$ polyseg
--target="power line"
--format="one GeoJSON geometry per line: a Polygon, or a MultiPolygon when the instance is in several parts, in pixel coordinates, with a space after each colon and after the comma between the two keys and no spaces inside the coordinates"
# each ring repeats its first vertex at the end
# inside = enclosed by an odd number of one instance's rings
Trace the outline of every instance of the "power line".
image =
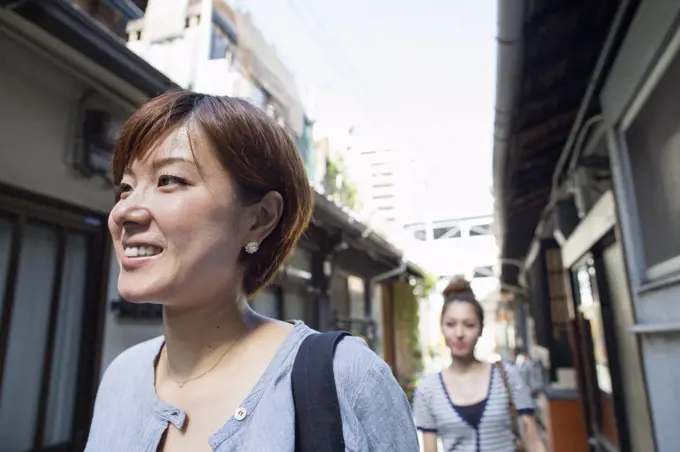
{"type": "MultiPolygon", "coordinates": [[[[343,63],[349,71],[355,74],[359,72],[356,67],[352,64],[351,60],[342,47],[343,46],[338,45],[336,41],[327,28],[322,27],[319,25],[323,22],[314,8],[310,4],[303,3],[303,10],[313,19],[312,23],[317,25],[317,29],[324,37],[327,43],[331,45],[343,61],[343,63]]],[[[292,0],[288,0],[290,4],[292,0]]]]}
{"type": "MultiPolygon", "coordinates": [[[[323,57],[326,58],[329,63],[341,72],[350,72],[349,65],[334,58],[339,52],[329,52],[327,48],[324,48],[315,29],[314,22],[309,20],[292,0],[286,0],[287,3],[299,20],[305,27],[313,39],[312,40],[314,44],[320,52],[323,57]]],[[[328,35],[324,34],[327,46],[329,44],[337,49],[337,47],[333,42],[328,40],[328,35]]]]}
{"type": "Polygon", "coordinates": [[[307,8],[303,8],[306,13],[313,18],[310,20],[292,0],[286,0],[289,6],[298,19],[302,22],[315,45],[325,59],[337,70],[348,76],[343,79],[348,86],[346,86],[354,100],[356,105],[367,121],[374,125],[377,123],[372,114],[368,113],[372,110],[363,103],[363,97],[357,90],[356,81],[358,71],[352,63],[346,53],[335,41],[326,28],[313,24],[321,24],[322,20],[314,12],[307,8]],[[324,36],[321,40],[319,36],[319,31],[324,36]],[[325,41],[326,48],[321,41],[325,41]],[[343,61],[337,60],[338,56],[343,61]],[[333,47],[331,51],[328,47],[333,47]]]}

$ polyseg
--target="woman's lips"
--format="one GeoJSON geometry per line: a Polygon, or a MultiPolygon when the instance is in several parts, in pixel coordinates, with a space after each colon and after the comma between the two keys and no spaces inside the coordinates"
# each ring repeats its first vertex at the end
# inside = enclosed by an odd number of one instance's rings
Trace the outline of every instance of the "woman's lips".
{"type": "Polygon", "coordinates": [[[463,342],[454,342],[452,347],[458,350],[463,350],[467,349],[467,343],[463,342]]]}
{"type": "Polygon", "coordinates": [[[132,257],[124,255],[121,260],[121,265],[123,269],[128,271],[137,269],[141,268],[150,263],[154,260],[160,257],[164,253],[160,253],[155,255],[149,256],[142,256],[132,257]]]}

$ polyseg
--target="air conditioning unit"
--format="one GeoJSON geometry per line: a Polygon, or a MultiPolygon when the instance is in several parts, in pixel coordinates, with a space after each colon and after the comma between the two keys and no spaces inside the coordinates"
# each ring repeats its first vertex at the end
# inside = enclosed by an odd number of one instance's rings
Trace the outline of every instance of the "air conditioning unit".
{"type": "Polygon", "coordinates": [[[84,112],[82,124],[82,133],[81,137],[82,149],[80,155],[79,168],[83,174],[89,177],[96,174],[102,175],[106,175],[110,173],[111,158],[116,141],[120,133],[122,126],[122,121],[115,119],[110,112],[102,110],[89,109],[84,112]]]}

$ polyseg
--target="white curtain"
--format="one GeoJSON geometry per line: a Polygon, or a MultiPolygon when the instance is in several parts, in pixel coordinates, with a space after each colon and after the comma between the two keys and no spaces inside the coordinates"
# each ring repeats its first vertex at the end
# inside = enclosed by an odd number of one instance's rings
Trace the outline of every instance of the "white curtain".
{"type": "Polygon", "coordinates": [[[50,388],[45,429],[44,446],[52,446],[68,441],[71,436],[78,371],[78,363],[85,297],[87,249],[87,236],[77,233],[72,233],[67,237],[63,271],[61,278],[61,288],[53,357],[50,380],[50,388]]]}
{"type": "Polygon", "coordinates": [[[25,228],[20,258],[5,365],[5,372],[0,395],[0,450],[4,452],[24,452],[31,449],[35,432],[36,421],[42,376],[53,279],[55,275],[55,261],[57,249],[57,232],[47,227],[30,225],[25,228]]]}
{"type": "Polygon", "coordinates": [[[2,313],[4,302],[4,294],[6,283],[12,235],[12,225],[9,220],[0,219],[0,322],[2,319],[2,313]]]}

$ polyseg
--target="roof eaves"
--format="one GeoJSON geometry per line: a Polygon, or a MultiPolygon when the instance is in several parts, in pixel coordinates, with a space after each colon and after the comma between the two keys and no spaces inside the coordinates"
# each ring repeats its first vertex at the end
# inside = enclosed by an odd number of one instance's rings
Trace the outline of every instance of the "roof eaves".
{"type": "Polygon", "coordinates": [[[151,97],[172,89],[180,89],[178,85],[129,49],[121,39],[89,16],[66,0],[52,0],[39,2],[28,2],[15,11],[27,20],[31,21],[84,55],[91,59],[151,97]]]}
{"type": "Polygon", "coordinates": [[[403,253],[389,242],[375,233],[367,226],[347,214],[339,207],[329,200],[323,195],[315,191],[315,210],[318,209],[326,219],[326,225],[338,228],[353,238],[362,238],[353,242],[364,250],[371,252],[376,252],[382,256],[392,261],[398,262],[403,259],[403,253]]]}
{"type": "Polygon", "coordinates": [[[236,44],[238,43],[238,36],[234,26],[220,14],[217,12],[213,12],[213,20],[227,35],[232,42],[236,44]]]}

